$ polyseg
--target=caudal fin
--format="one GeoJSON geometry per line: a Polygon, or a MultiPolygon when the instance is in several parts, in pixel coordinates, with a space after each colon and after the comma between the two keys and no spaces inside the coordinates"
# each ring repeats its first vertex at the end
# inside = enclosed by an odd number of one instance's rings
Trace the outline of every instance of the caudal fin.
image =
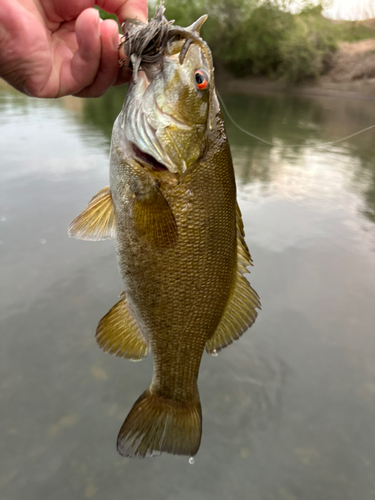
{"type": "Polygon", "coordinates": [[[118,435],[117,448],[122,456],[143,458],[159,455],[163,452],[180,455],[195,456],[200,446],[202,427],[201,407],[198,394],[195,401],[183,403],[163,398],[157,394],[152,394],[148,388],[136,402],[127,417],[118,435]]]}

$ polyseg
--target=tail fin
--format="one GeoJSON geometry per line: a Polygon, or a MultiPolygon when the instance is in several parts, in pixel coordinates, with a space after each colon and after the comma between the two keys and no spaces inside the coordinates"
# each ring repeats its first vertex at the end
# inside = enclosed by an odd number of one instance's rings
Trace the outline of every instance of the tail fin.
{"type": "Polygon", "coordinates": [[[163,398],[157,394],[152,394],[148,388],[140,397],[133,406],[124,423],[119,433],[117,441],[117,449],[122,456],[143,458],[159,455],[163,452],[180,455],[192,456],[196,454],[200,446],[202,427],[201,407],[198,392],[196,400],[185,403],[163,398]]]}

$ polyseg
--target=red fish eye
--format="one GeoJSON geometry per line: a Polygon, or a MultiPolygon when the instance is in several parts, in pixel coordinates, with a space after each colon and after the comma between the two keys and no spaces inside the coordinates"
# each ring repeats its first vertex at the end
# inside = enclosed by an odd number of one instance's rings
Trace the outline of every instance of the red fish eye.
{"type": "Polygon", "coordinates": [[[200,69],[195,71],[195,81],[198,89],[203,90],[207,88],[208,84],[208,76],[205,70],[200,69]]]}

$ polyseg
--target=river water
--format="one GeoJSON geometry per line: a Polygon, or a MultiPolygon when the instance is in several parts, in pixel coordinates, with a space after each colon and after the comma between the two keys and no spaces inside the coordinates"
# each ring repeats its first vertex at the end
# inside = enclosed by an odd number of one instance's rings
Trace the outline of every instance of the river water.
{"type": "Polygon", "coordinates": [[[321,144],[375,124],[375,104],[373,100],[275,95],[261,96],[223,95],[229,110],[241,126],[275,144],[269,147],[241,133],[228,121],[228,132],[236,169],[239,201],[243,214],[247,240],[254,262],[250,279],[261,298],[263,308],[254,326],[242,338],[215,357],[204,355],[199,382],[203,411],[203,440],[193,466],[186,457],[163,456],[142,461],[119,457],[114,447],[119,428],[133,403],[149,384],[152,372],[152,358],[136,364],[104,354],[96,345],[94,335],[98,321],[116,301],[122,289],[112,241],[92,243],[67,238],[67,226],[99,189],[108,184],[108,157],[111,127],[123,101],[124,89],[114,89],[99,100],[83,100],[68,98],[55,101],[33,100],[8,89],[0,92],[0,426],[0,498],[4,500],[131,499],[172,500],[248,499],[253,500],[370,500],[375,498],[375,132],[371,131],[329,147],[321,144]]]}

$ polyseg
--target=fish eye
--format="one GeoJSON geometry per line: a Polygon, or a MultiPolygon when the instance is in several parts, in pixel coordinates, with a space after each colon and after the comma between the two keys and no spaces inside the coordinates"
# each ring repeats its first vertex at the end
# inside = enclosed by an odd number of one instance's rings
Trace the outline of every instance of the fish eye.
{"type": "Polygon", "coordinates": [[[202,69],[197,69],[199,70],[196,70],[194,75],[197,88],[201,90],[205,90],[208,86],[208,82],[209,78],[207,73],[206,71],[202,69]]]}

